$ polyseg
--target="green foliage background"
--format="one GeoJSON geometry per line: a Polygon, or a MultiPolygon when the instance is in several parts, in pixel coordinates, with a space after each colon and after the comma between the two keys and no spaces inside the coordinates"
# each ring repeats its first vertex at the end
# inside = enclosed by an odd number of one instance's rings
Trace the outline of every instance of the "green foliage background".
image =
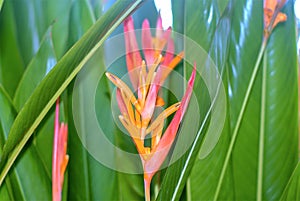
{"type": "MultiPolygon", "coordinates": [[[[195,131],[190,125],[194,118],[193,115],[200,115],[199,127],[192,144],[181,158],[169,167],[163,170],[152,184],[152,199],[162,200],[299,200],[300,184],[298,114],[298,67],[296,41],[297,36],[293,1],[289,0],[281,10],[287,15],[287,21],[279,24],[274,30],[263,53],[257,74],[253,70],[259,57],[263,36],[263,2],[254,0],[172,0],[173,22],[173,30],[186,36],[202,47],[216,66],[222,77],[222,85],[225,89],[226,111],[225,122],[219,137],[207,132],[211,122],[211,107],[218,107],[218,102],[214,103],[207,95],[207,87],[199,73],[197,77],[194,93],[201,110],[201,115],[188,110],[181,127],[178,138],[195,131]],[[210,151],[205,143],[206,139],[218,139],[216,146],[210,151]],[[250,90],[249,98],[245,99],[246,90],[250,90]],[[252,76],[254,79],[253,85],[249,84],[252,76]],[[244,101],[246,110],[241,110],[244,101]]],[[[107,37],[123,32],[121,22],[133,12],[136,27],[140,28],[143,20],[147,17],[154,28],[157,14],[153,1],[120,0],[109,6],[112,1],[105,2],[93,0],[54,0],[50,1],[30,0],[0,0],[0,152],[1,158],[0,165],[1,175],[0,200],[51,200],[51,171],[53,128],[53,104],[61,94],[61,118],[68,123],[69,130],[68,153],[70,157],[65,178],[63,200],[144,200],[142,175],[134,175],[117,172],[106,167],[93,158],[81,143],[74,125],[72,106],[74,79],[80,70],[98,68],[102,72],[106,71],[105,58],[113,49],[102,45],[107,37]],[[106,11],[101,8],[111,7],[106,11]]],[[[134,146],[130,139],[125,137],[115,124],[110,110],[112,85],[105,79],[100,80],[95,102],[101,106],[102,110],[97,112],[98,119],[106,118],[105,127],[109,134],[108,138],[118,147],[135,152],[134,146]]],[[[184,62],[176,70],[184,76],[189,77],[191,69],[189,64],[184,62]]],[[[192,51],[185,40],[182,44],[186,52],[192,51]]],[[[80,123],[84,124],[89,120],[80,115],[80,123]]],[[[118,64],[125,69],[126,64],[123,58],[118,64]]],[[[86,103],[82,102],[79,109],[83,109],[86,103]]],[[[169,85],[175,86],[171,79],[169,85]]]]}

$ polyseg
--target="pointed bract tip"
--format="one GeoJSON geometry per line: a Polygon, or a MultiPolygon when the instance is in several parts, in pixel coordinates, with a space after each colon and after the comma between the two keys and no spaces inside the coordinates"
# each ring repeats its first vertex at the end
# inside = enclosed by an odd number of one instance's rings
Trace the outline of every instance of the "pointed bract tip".
{"type": "Polygon", "coordinates": [[[133,22],[133,20],[132,16],[127,17],[124,21],[124,24],[127,24],[133,22]]]}
{"type": "Polygon", "coordinates": [[[160,12],[160,10],[158,14],[156,28],[158,29],[162,29],[162,20],[160,12]]]}
{"type": "Polygon", "coordinates": [[[130,16],[124,20],[124,32],[127,32],[135,30],[134,29],[134,24],[132,16],[130,16]]]}
{"type": "Polygon", "coordinates": [[[142,28],[143,29],[150,29],[150,24],[148,19],[146,19],[143,21],[142,28]]]}
{"type": "Polygon", "coordinates": [[[179,103],[175,103],[174,107],[177,108],[179,108],[181,104],[181,102],[177,102],[179,103]]]}
{"type": "Polygon", "coordinates": [[[111,82],[117,81],[116,77],[112,74],[108,72],[105,73],[105,74],[109,80],[113,81],[111,82]]]}
{"type": "Polygon", "coordinates": [[[196,62],[194,62],[194,65],[192,73],[188,82],[189,87],[190,86],[193,86],[194,84],[196,73],[196,62]]]}

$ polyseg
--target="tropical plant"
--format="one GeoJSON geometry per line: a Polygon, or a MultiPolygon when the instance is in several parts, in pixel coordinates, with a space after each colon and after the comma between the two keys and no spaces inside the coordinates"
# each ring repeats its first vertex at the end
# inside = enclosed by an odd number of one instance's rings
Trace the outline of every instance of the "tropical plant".
{"type": "Polygon", "coordinates": [[[298,119],[298,69],[296,40],[297,36],[293,0],[274,0],[172,0],[173,25],[166,32],[162,32],[158,14],[153,1],[131,0],[106,1],[94,0],[53,0],[49,1],[31,0],[0,0],[0,200],[142,200],[146,199],[157,200],[300,200],[299,130],[298,119]],[[155,89],[156,77],[159,73],[160,64],[173,68],[162,86],[155,89]],[[133,129],[143,127],[138,122],[143,123],[149,132],[143,134],[139,142],[135,141],[133,129]],[[167,142],[167,148],[163,154],[156,152],[160,141],[167,142]],[[141,114],[139,107],[142,101],[148,113],[141,114]],[[126,35],[126,29],[138,35],[134,37],[126,35]],[[144,134],[155,133],[148,140],[144,134]],[[137,122],[134,127],[128,126],[130,122],[137,122]],[[197,73],[192,70],[195,61],[197,73]],[[182,110],[179,102],[183,96],[182,110]],[[158,127],[150,129],[152,123],[158,127]],[[192,89],[191,99],[187,98],[192,89]],[[137,96],[136,102],[130,99],[137,96]],[[153,98],[146,103],[148,97],[153,98]]]}

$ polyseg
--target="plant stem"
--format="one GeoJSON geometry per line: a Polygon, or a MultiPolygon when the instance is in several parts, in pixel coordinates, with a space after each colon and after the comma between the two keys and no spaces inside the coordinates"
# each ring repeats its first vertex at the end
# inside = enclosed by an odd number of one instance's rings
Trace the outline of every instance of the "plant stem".
{"type": "Polygon", "coordinates": [[[150,191],[151,177],[150,180],[148,176],[144,174],[144,183],[145,197],[145,201],[150,201],[150,191]]]}
{"type": "Polygon", "coordinates": [[[261,61],[267,42],[267,37],[263,37],[263,42],[260,49],[259,54],[254,67],[246,93],[242,105],[241,109],[239,113],[236,125],[234,129],[233,133],[225,159],[224,164],[222,168],[220,177],[217,186],[216,192],[213,200],[216,201],[220,192],[221,187],[229,161],[238,132],[241,123],[249,98],[257,73],[259,69],[259,65],[261,61]]]}

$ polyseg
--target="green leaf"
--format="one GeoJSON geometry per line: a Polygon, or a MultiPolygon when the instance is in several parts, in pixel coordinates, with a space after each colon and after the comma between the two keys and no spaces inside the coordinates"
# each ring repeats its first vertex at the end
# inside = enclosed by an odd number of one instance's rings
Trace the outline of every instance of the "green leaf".
{"type": "MultiPolygon", "coordinates": [[[[139,176],[139,182],[131,182],[136,180],[136,175],[125,175],[114,170],[114,167],[107,167],[99,157],[104,153],[106,157],[117,163],[118,158],[114,153],[104,147],[101,140],[94,136],[101,135],[95,128],[91,115],[96,115],[101,129],[112,144],[116,144],[116,136],[120,133],[114,122],[111,109],[110,90],[108,86],[108,80],[103,76],[106,69],[103,60],[103,53],[100,48],[87,64],[77,78],[72,96],[73,100],[73,115],[77,131],[72,130],[72,136],[70,144],[70,158],[73,154],[77,154],[70,163],[69,169],[71,186],[70,185],[69,199],[89,199],[112,200],[117,200],[121,199],[128,200],[138,200],[143,198],[143,190],[142,190],[138,197],[133,186],[139,189],[143,189],[142,178],[139,176]],[[95,97],[95,105],[90,103],[90,97],[95,97]],[[93,146],[91,141],[96,142],[97,146],[93,146]],[[74,181],[79,184],[73,185],[74,181]],[[85,175],[80,173],[85,171],[85,175]],[[97,188],[101,185],[101,189],[97,188]],[[96,114],[93,113],[94,109],[96,114]],[[126,180],[123,179],[125,176],[126,180]]],[[[130,147],[134,148],[133,142],[130,147]]],[[[120,161],[124,162],[123,157],[120,161]]]]}
{"type": "Polygon", "coordinates": [[[220,14],[221,17],[223,13],[228,5],[228,4],[230,0],[217,0],[218,10],[220,14]]]}
{"type": "Polygon", "coordinates": [[[27,100],[31,95],[34,90],[38,85],[41,81],[52,68],[56,63],[56,60],[52,42],[51,33],[51,29],[50,27],[44,38],[38,51],[29,64],[21,79],[15,94],[13,102],[18,112],[19,111],[20,111],[22,107],[23,107],[27,100]]]}
{"type": "MultiPolygon", "coordinates": [[[[206,29],[209,23],[203,23],[211,15],[207,14],[202,16],[201,20],[196,17],[200,17],[196,12],[190,12],[190,8],[197,9],[193,3],[186,1],[185,6],[187,15],[186,22],[185,34],[191,37],[193,42],[198,42],[198,45],[206,45],[206,49],[212,49],[206,57],[196,60],[202,76],[200,83],[196,84],[194,90],[200,109],[201,113],[192,115],[191,117],[200,116],[200,129],[197,133],[192,145],[185,155],[176,163],[167,169],[158,200],[175,200],[179,199],[195,161],[197,167],[205,171],[194,171],[193,176],[207,177],[207,170],[213,168],[202,163],[199,163],[198,153],[202,143],[202,158],[212,151],[219,139],[220,129],[215,123],[222,123],[222,108],[219,106],[224,107],[225,101],[224,92],[221,84],[221,80],[210,80],[210,77],[216,77],[222,75],[224,67],[226,62],[228,46],[228,42],[222,38],[228,36],[230,29],[230,20],[228,16],[224,16],[220,23],[218,20],[218,9],[216,4],[211,4],[201,5],[203,10],[199,13],[204,13],[211,12],[212,28],[206,29]],[[206,30],[206,33],[199,33],[200,30],[206,30]],[[210,57],[212,58],[217,66],[214,65],[210,57]],[[199,41],[199,35],[204,36],[199,41]],[[208,127],[210,121],[212,128],[208,127]],[[215,95],[219,93],[224,96],[215,95]],[[206,94],[208,89],[210,94],[206,94]],[[209,132],[205,136],[205,132],[209,132]],[[217,114],[219,111],[221,114],[217,114]]],[[[187,187],[187,199],[205,199],[206,192],[198,193],[199,185],[195,186],[193,181],[187,187]],[[193,193],[197,188],[198,192],[193,193]]],[[[191,58],[196,58],[201,57],[201,51],[198,51],[187,39],[185,42],[186,51],[186,55],[191,58]]],[[[193,132],[192,127],[183,131],[183,137],[193,132]]],[[[210,186],[201,186],[201,190],[207,190],[210,186]]],[[[189,117],[189,109],[185,117],[189,117]]],[[[215,160],[207,159],[211,163],[215,160]]],[[[193,104],[192,99],[190,105],[193,104]]],[[[194,181],[199,182],[195,178],[194,181]]],[[[190,121],[196,122],[190,119],[190,121]]]]}
{"type": "Polygon", "coordinates": [[[5,184],[4,183],[0,189],[0,198],[1,200],[5,200],[8,201],[13,200],[10,195],[10,193],[7,188],[6,183],[5,184]]]}
{"type": "Polygon", "coordinates": [[[102,8],[103,6],[101,1],[91,1],[90,3],[93,10],[94,15],[97,20],[103,13],[103,9],[102,8]]]}
{"type": "MultiPolygon", "coordinates": [[[[69,134],[69,150],[70,160],[68,166],[69,181],[68,199],[73,200],[94,200],[98,199],[103,200],[113,200],[118,199],[118,195],[116,192],[116,174],[111,170],[101,164],[91,156],[83,145],[78,135],[77,131],[73,122],[73,118],[77,116],[81,119],[80,123],[85,124],[90,120],[83,114],[79,111],[84,111],[85,107],[81,103],[79,108],[76,107],[75,113],[73,113],[73,102],[77,100],[73,92],[73,84],[69,88],[70,92],[68,95],[69,102],[68,102],[69,134]],[[99,185],[103,187],[100,190],[98,187],[99,185]]],[[[71,13],[70,24],[70,35],[69,39],[71,43],[77,41],[95,21],[93,14],[91,11],[87,1],[78,1],[73,4],[71,13]]],[[[100,47],[97,51],[85,66],[82,73],[90,71],[89,76],[90,74],[93,78],[99,67],[104,68],[102,51],[100,47]]],[[[93,79],[88,77],[85,79],[80,79],[80,74],[78,79],[82,80],[79,85],[83,85],[93,79]]],[[[80,91],[80,100],[84,100],[87,94],[83,91],[80,91]]],[[[87,138],[90,134],[90,132],[86,132],[87,138]]],[[[86,89],[91,89],[88,85],[86,89]]],[[[104,107],[108,109],[110,107],[104,107]]],[[[105,89],[104,85],[102,88],[105,89]]]]}
{"type": "MultiPolygon", "coordinates": [[[[28,148],[27,146],[22,155],[22,157],[18,160],[10,173],[8,177],[6,177],[5,183],[8,188],[9,195],[10,199],[15,200],[32,200],[47,199],[51,199],[51,189],[50,185],[51,185],[49,176],[46,173],[42,164],[40,160],[38,160],[38,156],[34,146],[31,141],[28,148]],[[39,186],[38,189],[32,187],[34,186],[39,186]]],[[[0,126],[2,129],[0,130],[1,138],[1,145],[3,145],[16,115],[17,114],[12,104],[12,101],[8,97],[5,91],[0,86],[0,95],[1,103],[0,107],[1,111],[1,122],[0,126]]],[[[1,185],[1,190],[4,191],[3,187],[1,185]]]]}
{"type": "Polygon", "coordinates": [[[69,38],[69,44],[74,44],[78,39],[82,37],[82,36],[95,22],[95,18],[91,9],[87,1],[88,0],[77,0],[72,3],[72,5],[70,14],[69,29],[70,30],[68,40],[69,38]]]}
{"type": "Polygon", "coordinates": [[[280,200],[299,200],[300,198],[300,193],[299,195],[300,189],[300,164],[299,161],[293,173],[290,178],[288,183],[282,195],[280,200]]]}
{"type": "MultiPolygon", "coordinates": [[[[297,96],[296,47],[293,8],[292,1],[286,4],[284,11],[288,16],[288,21],[280,24],[276,27],[270,39],[264,58],[264,72],[261,68],[256,75],[253,71],[256,61],[261,62],[259,55],[263,53],[264,49],[260,52],[263,34],[263,14],[262,2],[250,1],[229,1],[233,8],[229,16],[232,23],[230,30],[230,39],[223,33],[211,39],[212,33],[218,33],[218,27],[208,33],[204,34],[198,31],[201,24],[195,25],[199,18],[192,18],[194,23],[190,30],[196,32],[190,35],[197,38],[197,42],[212,48],[211,56],[219,68],[227,62],[223,82],[227,92],[228,104],[226,119],[221,138],[215,148],[205,159],[199,158],[196,162],[187,186],[187,198],[205,200],[217,199],[226,200],[250,200],[261,199],[268,200],[279,199],[298,160],[297,146],[298,148],[297,96]],[[229,41],[229,48],[220,48],[225,41],[229,41]],[[249,99],[245,98],[247,89],[249,93],[249,99]],[[253,89],[249,82],[252,75],[253,89]],[[234,137],[229,137],[236,132],[236,142],[234,137]],[[220,55],[225,55],[220,61],[220,55]],[[288,85],[289,91],[284,90],[288,85]],[[239,118],[242,124],[237,123],[239,118]],[[245,111],[241,109],[244,104],[245,111]],[[229,143],[232,148],[228,149],[229,143]],[[259,169],[262,174],[258,175],[259,169]],[[219,41],[214,44],[214,40],[219,41]]],[[[180,167],[183,167],[182,162],[168,168],[162,188],[159,199],[178,199],[179,196],[170,196],[174,185],[178,182],[177,177],[180,167]]],[[[178,190],[183,189],[184,182],[178,190]]]]}
{"type": "Polygon", "coordinates": [[[36,0],[29,0],[27,1],[10,1],[12,5],[13,9],[14,19],[15,19],[14,23],[16,28],[16,32],[15,33],[17,37],[18,47],[19,47],[24,64],[27,66],[33,56],[37,51],[40,45],[41,38],[49,25],[47,26],[44,21],[38,23],[41,19],[45,19],[42,12],[38,13],[38,9],[43,9],[36,3],[36,0]]]}
{"type": "Polygon", "coordinates": [[[183,0],[171,0],[172,12],[173,20],[173,24],[172,26],[173,30],[179,33],[184,33],[184,27],[185,15],[184,17],[185,12],[184,5],[185,5],[185,1],[183,0]]]}
{"type": "MultiPolygon", "coordinates": [[[[69,114],[68,118],[71,119],[69,126],[69,140],[69,149],[70,161],[68,166],[69,170],[69,180],[68,199],[75,200],[93,200],[97,199],[104,200],[113,200],[118,198],[118,195],[115,191],[116,187],[115,184],[116,176],[114,172],[101,164],[91,156],[83,145],[78,135],[77,131],[73,122],[73,118],[78,115],[82,124],[86,124],[87,119],[84,113],[83,114],[79,111],[84,111],[84,101],[77,110],[73,113],[73,107],[72,103],[77,100],[76,96],[73,92],[73,84],[70,88],[68,107],[69,106],[68,110],[69,114]],[[101,185],[101,190],[97,187],[101,185]]],[[[70,27],[70,40],[77,41],[81,36],[94,22],[94,18],[88,6],[87,1],[77,1],[72,7],[70,27]]],[[[80,85],[83,86],[93,78],[97,74],[99,66],[104,69],[102,50],[99,47],[97,51],[85,66],[82,72],[92,71],[89,74],[92,78],[88,77],[81,79],[79,74],[80,85]]],[[[79,95],[81,101],[87,95],[86,91],[79,91],[83,94],[79,95]]],[[[86,89],[91,89],[88,85],[86,89]]],[[[88,131],[87,136],[90,135],[88,131]]],[[[102,88],[105,89],[104,85],[102,88]]]]}
{"type": "Polygon", "coordinates": [[[18,46],[17,35],[15,24],[15,19],[12,5],[12,1],[6,1],[3,5],[3,9],[0,14],[0,53],[1,51],[0,58],[0,82],[9,94],[11,98],[14,96],[15,91],[23,73],[25,67],[21,53],[18,46]]]}
{"type": "Polygon", "coordinates": [[[262,44],[263,28],[263,13],[262,2],[233,1],[234,11],[232,21],[232,29],[230,51],[228,62],[229,100],[229,109],[232,137],[223,166],[216,193],[215,199],[219,198],[219,192],[224,186],[225,174],[232,155],[232,171],[234,182],[235,199],[264,200],[279,199],[282,192],[297,162],[298,132],[297,107],[297,77],[295,29],[294,25],[293,6],[292,2],[288,2],[284,10],[288,16],[288,21],[277,26],[272,34],[264,57],[264,61],[260,68],[256,69],[261,62],[261,58],[264,48],[262,44]],[[284,89],[287,85],[289,89],[289,93],[284,89]],[[287,161],[282,164],[282,160],[287,161]]]}
{"type": "Polygon", "coordinates": [[[65,55],[41,82],[20,112],[11,128],[9,136],[3,150],[0,163],[1,171],[0,179],[1,183],[15,160],[35,129],[49,110],[59,96],[72,80],[91,56],[103,42],[106,37],[111,33],[113,29],[125,19],[142,1],[118,1],[107,13],[96,22],[93,26],[65,55]]]}
{"type": "Polygon", "coordinates": [[[288,20],[285,22],[277,25],[270,38],[266,50],[262,67],[262,71],[261,111],[259,151],[261,155],[258,159],[258,171],[261,171],[261,176],[257,178],[258,191],[256,199],[271,200],[279,199],[299,159],[298,154],[299,141],[298,128],[298,75],[296,38],[295,25],[294,6],[292,0],[285,5],[282,12],[286,13],[288,20]],[[289,90],[283,90],[288,86],[289,90]],[[285,163],[279,162],[285,159],[285,163]]]}
{"type": "MultiPolygon", "coordinates": [[[[220,172],[225,155],[224,148],[227,146],[230,139],[228,114],[226,114],[226,119],[223,124],[219,121],[215,122],[211,122],[210,127],[217,129],[206,134],[197,159],[196,158],[195,163],[189,179],[189,195],[192,200],[210,200],[213,198],[217,185],[216,181],[218,180],[220,172]],[[219,137],[217,134],[219,124],[222,124],[219,128],[222,132],[219,131],[219,137]],[[210,185],[203,185],[207,183],[210,185]]],[[[228,97],[228,89],[226,77],[226,64],[229,51],[229,38],[231,27],[232,5],[228,4],[227,10],[224,11],[222,16],[218,19],[216,30],[208,30],[214,33],[204,34],[208,36],[213,35],[212,39],[208,38],[207,40],[212,40],[209,52],[210,57],[212,58],[218,69],[222,78],[222,87],[224,87],[226,92],[226,100],[228,97]]],[[[226,181],[225,189],[221,189],[226,193],[222,192],[221,199],[233,199],[233,191],[229,188],[232,184],[232,180],[229,176],[226,181]]],[[[219,108],[218,113],[227,112],[219,108]]],[[[210,5],[213,7],[218,6],[215,4],[210,5]]],[[[197,25],[201,27],[201,24],[197,25]]],[[[192,31],[191,29],[186,31],[192,31]]]]}
{"type": "MultiPolygon", "coordinates": [[[[16,113],[11,100],[9,96],[2,86],[0,84],[0,154],[2,154],[2,148],[4,144],[11,125],[14,120],[16,113]]],[[[20,192],[18,192],[16,186],[15,187],[16,192],[13,192],[14,187],[13,189],[11,182],[11,178],[15,173],[15,171],[12,171],[10,175],[6,178],[5,183],[1,186],[0,191],[0,199],[3,200],[13,200],[17,197],[22,200],[22,196],[20,196],[20,192]]]]}
{"type": "Polygon", "coordinates": [[[71,7],[74,1],[68,0],[60,1],[62,0],[41,1],[37,0],[41,5],[42,9],[39,10],[40,12],[44,12],[43,19],[46,19],[46,23],[45,21],[46,28],[51,25],[52,25],[52,34],[53,44],[55,51],[57,60],[59,60],[65,53],[74,43],[70,44],[69,43],[68,39],[71,31],[69,29],[71,10],[71,7]]]}
{"type": "Polygon", "coordinates": [[[213,38],[215,30],[217,26],[218,20],[220,16],[220,13],[217,0],[198,0],[193,2],[189,1],[186,1],[184,6],[185,10],[185,15],[183,16],[185,20],[185,34],[199,44],[203,48],[208,52],[210,48],[213,38]],[[201,36],[198,35],[201,34],[201,36]]]}
{"type": "Polygon", "coordinates": [[[1,11],[4,0],[0,0],[0,13],[1,11]]]}
{"type": "MultiPolygon", "coordinates": [[[[37,86],[56,63],[55,54],[51,36],[52,26],[51,26],[46,33],[41,43],[39,50],[30,62],[23,75],[16,92],[14,99],[14,104],[17,110],[20,111],[37,86]]],[[[51,177],[52,151],[52,143],[48,143],[53,141],[53,134],[54,116],[52,110],[37,129],[35,133],[35,137],[29,149],[35,149],[38,156],[44,166],[49,178],[51,177]]]]}

